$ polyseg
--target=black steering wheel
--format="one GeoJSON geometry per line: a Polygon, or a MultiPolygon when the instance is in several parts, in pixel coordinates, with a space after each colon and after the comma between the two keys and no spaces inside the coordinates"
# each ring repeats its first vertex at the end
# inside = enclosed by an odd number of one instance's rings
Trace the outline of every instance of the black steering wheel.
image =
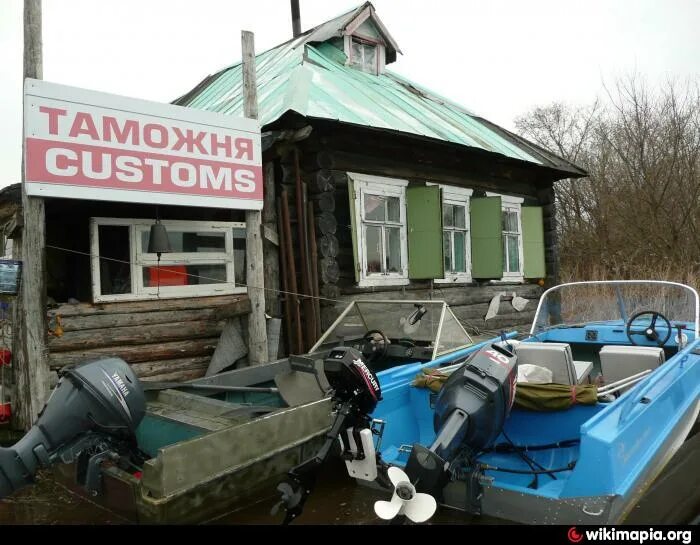
{"type": "Polygon", "coordinates": [[[386,356],[389,343],[388,337],[381,330],[371,330],[365,334],[362,340],[362,346],[361,350],[364,357],[369,361],[373,361],[378,358],[386,356]],[[374,335],[378,335],[381,336],[381,340],[374,339],[374,335]],[[381,347],[377,346],[381,343],[381,347]]]}
{"type": "Polygon", "coordinates": [[[669,320],[662,314],[656,311],[641,311],[632,316],[628,321],[626,327],[626,334],[632,344],[639,346],[639,344],[634,340],[634,336],[639,336],[643,335],[649,340],[656,343],[659,347],[663,347],[669,339],[672,333],[672,326],[669,320]],[[634,321],[645,315],[651,315],[651,321],[649,325],[643,329],[637,330],[632,329],[634,321]],[[667,333],[662,339],[658,332],[656,325],[658,318],[665,322],[667,329],[667,333]]]}

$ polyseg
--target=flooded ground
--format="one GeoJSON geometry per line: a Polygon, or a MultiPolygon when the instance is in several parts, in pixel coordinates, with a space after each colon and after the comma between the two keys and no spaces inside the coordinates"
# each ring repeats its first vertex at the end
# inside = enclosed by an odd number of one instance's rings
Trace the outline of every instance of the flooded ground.
{"type": "MultiPolygon", "coordinates": [[[[0,502],[0,524],[131,524],[129,520],[104,508],[69,490],[55,479],[52,473],[44,472],[38,477],[36,485],[24,489],[0,502]]],[[[358,485],[343,473],[343,466],[332,464],[320,476],[317,487],[308,500],[303,515],[294,523],[309,525],[327,524],[348,525],[384,523],[373,514],[374,501],[389,499],[386,494],[358,485]]],[[[233,512],[212,520],[208,524],[226,525],[255,524],[273,525],[281,523],[283,516],[281,512],[275,517],[269,513],[277,501],[271,489],[264,494],[251,500],[233,512]]],[[[440,510],[431,522],[438,524],[473,524],[472,518],[465,514],[447,510],[440,510]]],[[[499,523],[494,519],[478,518],[478,523],[499,523]]]]}

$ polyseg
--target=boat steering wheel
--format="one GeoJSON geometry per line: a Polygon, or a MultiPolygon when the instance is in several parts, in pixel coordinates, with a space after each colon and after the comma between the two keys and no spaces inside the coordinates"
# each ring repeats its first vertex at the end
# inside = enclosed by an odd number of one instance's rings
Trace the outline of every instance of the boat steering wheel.
{"type": "Polygon", "coordinates": [[[635,340],[634,336],[644,336],[649,340],[656,343],[660,347],[664,346],[671,336],[672,332],[672,326],[669,320],[662,314],[656,311],[641,311],[632,316],[628,321],[626,327],[626,333],[628,338],[633,345],[640,346],[635,340]],[[647,315],[651,315],[651,321],[649,325],[643,329],[639,330],[632,330],[633,324],[638,318],[647,315]],[[667,329],[667,333],[662,339],[659,334],[656,325],[658,318],[665,322],[667,329]]]}
{"type": "Polygon", "coordinates": [[[382,357],[386,356],[388,349],[389,341],[387,336],[380,330],[371,330],[366,333],[363,338],[361,351],[363,356],[370,362],[382,357]],[[374,338],[374,335],[379,335],[381,339],[374,338]]]}

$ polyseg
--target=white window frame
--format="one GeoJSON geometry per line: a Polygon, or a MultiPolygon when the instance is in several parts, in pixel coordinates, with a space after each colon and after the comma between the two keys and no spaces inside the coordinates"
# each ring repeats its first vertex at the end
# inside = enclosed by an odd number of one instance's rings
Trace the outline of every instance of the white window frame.
{"type": "MultiPolygon", "coordinates": [[[[524,282],[524,256],[523,241],[522,218],[522,205],[525,199],[523,198],[486,192],[488,197],[501,197],[501,206],[502,212],[508,210],[517,212],[517,223],[519,230],[518,248],[519,256],[520,271],[516,272],[503,272],[503,276],[500,282],[524,282]]],[[[507,254],[504,250],[505,246],[505,235],[502,233],[501,241],[502,245],[502,251],[507,258],[507,254]]],[[[507,264],[504,262],[504,270],[507,264]]]]}
{"type": "Polygon", "coordinates": [[[385,61],[386,48],[383,43],[375,39],[359,35],[360,34],[347,34],[344,38],[344,45],[345,53],[347,58],[346,65],[365,73],[376,75],[381,75],[384,71],[386,60],[385,61]],[[353,65],[353,39],[364,46],[374,46],[376,49],[376,61],[373,72],[369,72],[361,68],[353,65]]]}
{"type": "Polygon", "coordinates": [[[353,189],[357,247],[360,270],[358,287],[391,286],[409,285],[410,281],[408,277],[408,256],[406,206],[406,189],[409,181],[363,174],[347,173],[353,184],[353,189]],[[364,195],[372,195],[399,198],[400,222],[401,267],[402,273],[367,273],[367,256],[365,239],[366,229],[364,206],[364,195]]]}
{"type": "MultiPolygon", "coordinates": [[[[466,272],[450,273],[446,270],[444,278],[433,280],[436,284],[472,283],[471,240],[470,202],[473,191],[472,189],[438,184],[441,190],[442,197],[441,210],[444,204],[465,207],[465,221],[466,231],[465,244],[466,272]]],[[[444,237],[445,226],[443,226],[442,232],[444,237]]],[[[427,183],[428,186],[437,185],[432,183],[427,183]]],[[[454,262],[454,254],[451,261],[454,262]]],[[[453,243],[450,248],[454,248],[453,243]]]]}
{"type": "MultiPolygon", "coordinates": [[[[225,283],[206,285],[176,286],[146,287],[143,283],[142,269],[159,265],[157,255],[141,251],[140,237],[142,232],[149,232],[154,220],[146,219],[112,218],[95,217],[90,219],[91,269],[92,277],[92,293],[94,302],[110,302],[180,298],[210,296],[247,293],[247,286],[236,286],[233,244],[233,229],[245,229],[246,224],[241,222],[175,221],[165,220],[161,222],[168,230],[176,231],[181,230],[205,232],[224,232],[226,237],[225,252],[197,253],[197,261],[204,261],[208,264],[225,264],[227,280],[232,280],[225,283]],[[98,228],[105,225],[129,227],[131,294],[101,294],[101,285],[98,228]]],[[[160,267],[192,263],[193,252],[181,253],[161,253],[160,267]]]]}

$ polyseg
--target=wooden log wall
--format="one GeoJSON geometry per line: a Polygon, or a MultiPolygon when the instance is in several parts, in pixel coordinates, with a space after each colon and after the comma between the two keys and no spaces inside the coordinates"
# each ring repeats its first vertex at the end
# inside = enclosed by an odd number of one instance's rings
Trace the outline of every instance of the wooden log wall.
{"type": "MultiPolygon", "coordinates": [[[[524,331],[533,318],[542,288],[534,284],[508,284],[504,285],[476,284],[447,285],[413,281],[408,287],[357,288],[355,278],[347,172],[360,172],[421,182],[428,181],[469,187],[477,191],[496,191],[525,198],[526,204],[543,206],[547,249],[547,282],[555,282],[558,277],[554,209],[554,196],[551,180],[511,162],[482,157],[471,157],[434,146],[407,145],[378,133],[354,134],[352,129],[329,131],[317,126],[310,138],[299,144],[301,176],[307,186],[316,215],[316,242],[318,249],[318,274],[321,297],[328,299],[321,301],[321,329],[325,331],[334,321],[347,303],[355,299],[434,299],[447,301],[459,319],[473,334],[516,328],[524,331]],[[501,300],[498,316],[488,321],[484,320],[493,295],[502,292],[508,295],[501,300]],[[516,311],[511,304],[513,293],[530,301],[523,312],[516,311]]],[[[296,173],[291,160],[282,160],[282,183],[292,199],[296,173]]],[[[290,202],[293,223],[295,206],[290,202]]],[[[297,236],[292,236],[292,244],[298,245],[297,236]]]]}
{"type": "Polygon", "coordinates": [[[51,326],[48,344],[50,368],[56,371],[64,366],[104,357],[114,356],[122,358],[130,364],[140,378],[146,381],[174,381],[194,379],[204,375],[226,320],[239,316],[247,315],[250,311],[250,301],[246,295],[98,304],[63,304],[48,311],[51,326]],[[59,321],[61,331],[56,332],[59,321]]]}

